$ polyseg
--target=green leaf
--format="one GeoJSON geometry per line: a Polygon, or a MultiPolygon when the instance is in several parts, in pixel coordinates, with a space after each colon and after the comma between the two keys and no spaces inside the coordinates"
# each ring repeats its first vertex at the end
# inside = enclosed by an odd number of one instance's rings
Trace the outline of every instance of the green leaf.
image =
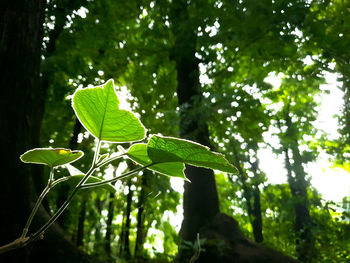
{"type": "Polygon", "coordinates": [[[154,135],[149,141],[147,147],[148,155],[151,160],[156,163],[173,162],[182,162],[190,165],[214,169],[219,170],[226,172],[233,173],[237,173],[237,169],[227,161],[223,155],[212,151],[207,147],[191,141],[175,138],[169,137],[165,137],[154,135]]]}
{"type": "Polygon", "coordinates": [[[37,148],[28,151],[21,155],[20,158],[22,162],[28,163],[45,164],[52,168],[53,167],[61,165],[70,163],[75,161],[82,157],[85,154],[81,151],[71,151],[70,149],[56,148],[37,148]]]}
{"type": "MultiPolygon", "coordinates": [[[[179,162],[170,162],[166,163],[163,163],[150,166],[148,169],[166,175],[175,177],[179,177],[188,180],[185,176],[184,173],[184,169],[185,167],[183,163],[179,162]]],[[[147,152],[147,145],[142,143],[138,144],[134,144],[128,149],[127,156],[135,162],[139,164],[144,166],[148,165],[152,163],[151,159],[148,157],[147,152]]]]}
{"type": "MultiPolygon", "coordinates": [[[[73,185],[77,185],[83,178],[85,175],[85,174],[73,166],[69,164],[65,166],[69,172],[71,176],[68,178],[68,182],[72,183],[73,185]]],[[[117,191],[116,190],[113,185],[109,184],[111,183],[107,183],[97,187],[96,188],[102,188],[110,192],[114,193],[117,191]]],[[[86,182],[85,184],[92,183],[100,182],[104,180],[102,179],[94,176],[90,176],[86,182]]],[[[93,189],[95,189],[94,188],[90,188],[93,189]]]]}
{"type": "Polygon", "coordinates": [[[140,121],[132,112],[119,109],[119,101],[115,91],[113,79],[111,79],[101,86],[91,88],[77,89],[73,96],[72,105],[76,115],[82,124],[90,133],[101,141],[112,142],[123,142],[138,141],[144,139],[145,135],[145,129],[140,121]]]}

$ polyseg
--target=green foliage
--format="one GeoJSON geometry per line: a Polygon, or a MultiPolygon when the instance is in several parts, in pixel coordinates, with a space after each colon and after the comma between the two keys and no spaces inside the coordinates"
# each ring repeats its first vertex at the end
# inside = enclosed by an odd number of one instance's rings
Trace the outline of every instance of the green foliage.
{"type": "Polygon", "coordinates": [[[85,154],[81,151],[73,151],[69,149],[58,148],[54,149],[48,148],[36,148],[38,149],[33,149],[26,152],[20,156],[21,161],[27,163],[45,164],[52,168],[56,166],[67,164],[75,161],[82,157],[85,154]]]}
{"type": "MultiPolygon", "coordinates": [[[[70,165],[65,165],[72,176],[54,180],[54,167],[75,161],[82,156],[84,152],[61,149],[35,149],[27,152],[20,157],[23,162],[46,164],[51,167],[48,183],[38,199],[19,240],[25,244],[34,240],[45,232],[67,207],[74,196],[80,189],[102,186],[110,192],[115,193],[115,188],[109,184],[152,166],[154,170],[167,175],[185,178],[183,174],[184,164],[188,164],[223,170],[224,171],[235,172],[235,168],[221,155],[212,152],[207,148],[199,144],[189,141],[168,137],[152,136],[148,144],[137,144],[130,147],[127,153],[123,151],[116,156],[105,154],[100,154],[101,142],[126,142],[142,140],[145,136],[145,128],[132,112],[118,109],[119,101],[115,92],[114,81],[110,80],[104,84],[93,88],[77,89],[72,98],[72,105],[79,120],[82,124],[98,141],[90,169],[85,174],[70,165]],[[30,238],[26,237],[29,227],[36,212],[46,194],[56,185],[67,180],[76,183],[73,189],[63,203],[49,220],[35,233],[30,238]],[[97,169],[123,156],[125,156],[139,163],[146,165],[109,180],[104,180],[92,175],[97,169]]],[[[128,187],[128,196],[133,194],[129,180],[128,187]]],[[[130,215],[130,202],[127,209],[130,215]]]]}
{"type": "Polygon", "coordinates": [[[77,89],[73,96],[72,105],[75,111],[75,113],[84,127],[100,141],[113,142],[122,142],[139,141],[145,138],[145,129],[139,120],[129,111],[119,109],[119,101],[116,94],[113,80],[109,80],[103,85],[93,88],[77,89]]]}
{"type": "Polygon", "coordinates": [[[235,167],[228,162],[222,154],[211,152],[208,147],[186,140],[179,139],[175,138],[158,136],[154,135],[149,141],[147,147],[147,151],[149,156],[152,161],[156,163],[173,162],[182,162],[191,165],[214,169],[232,173],[236,173],[237,171],[235,167]]]}
{"type": "MultiPolygon", "coordinates": [[[[184,171],[185,167],[183,163],[179,162],[163,162],[165,163],[156,164],[149,167],[148,169],[162,174],[171,176],[178,177],[185,179],[184,171]]],[[[153,161],[149,158],[147,150],[147,144],[143,144],[139,143],[141,144],[135,144],[133,145],[128,149],[127,156],[134,161],[139,164],[144,166],[151,165],[153,161]]]]}

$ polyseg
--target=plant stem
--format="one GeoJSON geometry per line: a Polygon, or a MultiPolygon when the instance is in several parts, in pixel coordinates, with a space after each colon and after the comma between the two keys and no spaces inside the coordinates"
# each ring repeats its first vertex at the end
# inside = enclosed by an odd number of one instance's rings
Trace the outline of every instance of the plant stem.
{"type": "Polygon", "coordinates": [[[111,158],[105,160],[100,163],[99,162],[96,166],[96,169],[109,163],[122,157],[125,155],[126,155],[126,153],[122,153],[122,154],[115,156],[111,158]]]}
{"type": "Polygon", "coordinates": [[[25,238],[33,219],[37,211],[41,204],[43,199],[53,186],[54,178],[54,169],[55,168],[51,167],[50,174],[49,178],[48,183],[38,198],[34,206],[23,230],[22,234],[20,238],[21,239],[25,238]]]}
{"type": "Polygon", "coordinates": [[[94,167],[98,160],[99,154],[100,152],[101,142],[102,141],[98,140],[98,143],[97,143],[95,152],[92,164],[92,167],[94,167]]]}
{"type": "Polygon", "coordinates": [[[62,205],[48,221],[35,233],[30,237],[30,241],[38,239],[56,220],[64,211],[68,206],[70,202],[74,196],[80,188],[88,179],[90,175],[94,172],[97,167],[96,163],[99,155],[101,145],[101,141],[98,141],[95,152],[93,160],[91,167],[84,177],[76,186],[70,194],[62,205]]]}
{"type": "Polygon", "coordinates": [[[62,178],[55,180],[52,184],[51,189],[58,184],[65,181],[69,179],[71,177],[62,177],[62,178]]]}
{"type": "Polygon", "coordinates": [[[18,239],[17,239],[12,242],[0,247],[0,254],[23,247],[28,244],[29,237],[22,237],[18,239]]]}
{"type": "Polygon", "coordinates": [[[80,187],[81,189],[85,189],[89,188],[96,187],[109,183],[112,183],[117,181],[118,180],[125,178],[134,174],[137,172],[141,171],[155,164],[153,163],[151,164],[137,168],[138,169],[133,170],[122,175],[109,180],[102,181],[100,182],[85,184],[80,187]]]}

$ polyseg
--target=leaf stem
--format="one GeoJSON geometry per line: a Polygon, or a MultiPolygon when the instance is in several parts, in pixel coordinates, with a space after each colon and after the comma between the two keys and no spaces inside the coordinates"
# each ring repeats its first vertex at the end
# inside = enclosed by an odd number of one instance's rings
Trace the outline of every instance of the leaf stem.
{"type": "Polygon", "coordinates": [[[30,240],[35,240],[39,238],[55,221],[64,211],[68,206],[70,202],[74,196],[81,187],[88,179],[90,175],[94,172],[97,167],[96,163],[98,159],[99,154],[101,145],[101,141],[99,140],[96,146],[96,148],[92,164],[89,170],[79,183],[76,186],[61,206],[49,220],[36,232],[30,237],[30,240]]]}
{"type": "MultiPolygon", "coordinates": [[[[54,169],[55,168],[51,167],[50,172],[48,183],[38,198],[32,210],[24,228],[22,234],[20,238],[21,239],[25,238],[34,217],[43,200],[46,195],[54,185],[54,169]]],[[[56,182],[55,186],[57,184],[56,182]]]]}
{"type": "Polygon", "coordinates": [[[96,162],[97,163],[100,151],[101,146],[101,142],[102,141],[98,140],[98,143],[97,143],[95,152],[92,164],[92,167],[95,166],[96,162]]]}
{"type": "Polygon", "coordinates": [[[12,242],[0,247],[0,254],[23,247],[28,244],[29,237],[22,237],[17,239],[12,242]]]}
{"type": "Polygon", "coordinates": [[[118,180],[125,178],[134,174],[145,169],[146,169],[151,166],[155,164],[153,163],[148,165],[140,167],[136,169],[121,175],[121,176],[116,177],[112,179],[99,182],[93,183],[85,184],[80,187],[81,189],[85,189],[95,187],[109,183],[113,183],[117,181],[118,180]]]}
{"type": "Polygon", "coordinates": [[[56,180],[52,183],[52,187],[50,188],[52,188],[58,184],[65,181],[69,179],[71,177],[63,177],[61,178],[56,180]]]}
{"type": "Polygon", "coordinates": [[[108,159],[104,160],[100,163],[96,164],[96,169],[109,163],[122,157],[126,155],[126,153],[123,153],[121,154],[108,159]]]}

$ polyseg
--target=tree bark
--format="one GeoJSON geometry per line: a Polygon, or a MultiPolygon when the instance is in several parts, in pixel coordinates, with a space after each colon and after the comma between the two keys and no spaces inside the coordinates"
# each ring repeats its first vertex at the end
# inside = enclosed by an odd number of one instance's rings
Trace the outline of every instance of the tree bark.
{"type": "MultiPolygon", "coordinates": [[[[95,229],[94,242],[94,250],[97,251],[101,251],[102,248],[103,250],[102,241],[102,226],[100,222],[100,218],[98,217],[96,221],[95,229]]],[[[99,198],[98,197],[95,201],[96,209],[97,207],[98,214],[102,214],[102,210],[104,205],[104,200],[102,200],[99,198]]]]}
{"type": "MultiPolygon", "coordinates": [[[[5,153],[2,157],[2,170],[7,172],[0,175],[1,181],[4,186],[0,194],[1,199],[6,201],[2,202],[2,207],[0,211],[1,224],[0,233],[2,245],[12,241],[20,236],[26,220],[36,199],[36,192],[34,186],[33,177],[40,177],[44,175],[41,166],[20,163],[19,156],[29,149],[39,146],[39,135],[44,107],[45,92],[40,85],[39,80],[41,48],[43,33],[44,12],[46,1],[42,0],[15,0],[13,1],[5,1],[0,8],[0,85],[2,92],[0,99],[0,114],[2,135],[0,141],[5,153]]],[[[30,244],[23,248],[0,255],[0,262],[40,262],[43,258],[47,262],[60,262],[64,256],[66,262],[88,262],[88,258],[63,237],[62,233],[58,227],[54,225],[44,234],[44,240],[30,244]]],[[[41,206],[34,220],[30,231],[37,229],[48,219],[48,214],[41,206]]]]}
{"type": "Polygon", "coordinates": [[[2,158],[2,170],[7,172],[1,173],[1,181],[4,187],[0,194],[2,200],[8,200],[2,204],[1,213],[2,226],[0,230],[1,242],[9,242],[20,236],[25,222],[25,216],[29,215],[34,193],[31,175],[42,172],[35,167],[20,162],[19,156],[29,149],[38,146],[39,132],[44,101],[43,94],[39,84],[40,56],[40,50],[43,34],[42,26],[44,15],[45,1],[41,0],[31,1],[21,1],[6,1],[0,9],[0,80],[1,88],[0,105],[1,127],[2,135],[0,139],[4,154],[2,158]]]}
{"type": "MultiPolygon", "coordinates": [[[[204,169],[191,166],[186,166],[186,175],[192,183],[185,182],[184,189],[184,217],[181,228],[180,235],[182,240],[194,242],[198,233],[202,232],[202,236],[209,239],[213,239],[216,245],[214,250],[206,252],[204,256],[199,257],[198,262],[237,262],[241,263],[256,262],[296,262],[291,259],[284,257],[275,251],[260,253],[263,249],[259,247],[256,254],[249,255],[251,244],[243,239],[235,232],[231,232],[233,222],[223,224],[220,228],[224,236],[220,235],[220,239],[216,241],[212,235],[206,235],[203,231],[215,221],[215,216],[220,216],[219,209],[219,203],[213,170],[204,169]],[[219,260],[217,256],[220,249],[217,245],[220,241],[232,236],[236,239],[240,241],[236,244],[232,243],[228,244],[228,252],[233,251],[231,245],[238,249],[230,260],[219,260]],[[218,260],[210,260],[211,257],[218,259],[218,260]],[[267,259],[263,261],[263,256],[267,259]]],[[[176,62],[177,78],[177,91],[178,103],[180,110],[180,133],[181,137],[195,141],[204,145],[210,146],[209,139],[209,133],[204,111],[200,109],[202,97],[200,89],[199,74],[199,62],[195,55],[196,51],[197,39],[196,30],[198,26],[191,18],[188,13],[188,6],[190,2],[185,0],[171,1],[170,15],[169,19],[174,40],[174,46],[170,57],[176,62]]],[[[176,261],[181,262],[189,262],[192,255],[193,251],[186,250],[180,245],[176,261]]],[[[234,228],[239,230],[237,225],[234,228]]],[[[230,221],[235,221],[231,217],[230,221]]],[[[218,232],[219,228],[214,230],[218,232]]]]}
{"type": "Polygon", "coordinates": [[[144,222],[145,202],[146,193],[148,186],[147,181],[147,177],[148,177],[150,172],[147,170],[145,170],[142,176],[141,181],[141,188],[140,192],[137,206],[138,210],[137,219],[137,231],[136,235],[135,252],[135,257],[142,255],[143,250],[143,246],[145,239],[145,229],[144,222]]]}
{"type": "MultiPolygon", "coordinates": [[[[306,174],[302,165],[302,158],[298,146],[298,141],[296,138],[297,132],[287,110],[284,115],[287,128],[286,134],[289,143],[287,143],[282,140],[282,145],[285,158],[285,164],[287,171],[287,176],[290,189],[295,202],[294,201],[295,220],[296,244],[296,250],[299,261],[307,261],[313,257],[313,239],[311,231],[312,223],[309,211],[309,203],[307,195],[307,187],[306,174]],[[292,152],[293,163],[290,162],[291,158],[289,152],[292,152]]],[[[278,125],[281,130],[281,124],[278,119],[278,125]]]]}
{"type": "MultiPolygon", "coordinates": [[[[259,186],[256,182],[253,186],[253,203],[253,220],[252,224],[253,230],[254,240],[258,243],[259,243],[263,242],[264,238],[263,237],[263,225],[261,207],[261,197],[260,199],[261,193],[259,187],[259,186]]],[[[255,150],[256,161],[254,163],[250,162],[249,162],[252,168],[252,171],[254,175],[254,178],[258,178],[259,174],[258,173],[258,167],[257,150],[255,150]]]]}
{"type": "MultiPolygon", "coordinates": [[[[196,114],[202,95],[200,90],[198,61],[195,55],[196,49],[197,37],[188,15],[187,5],[187,1],[173,1],[170,19],[171,23],[171,27],[175,40],[175,45],[173,49],[172,56],[176,63],[177,77],[177,88],[178,104],[180,108],[180,134],[182,138],[186,138],[200,143],[209,146],[209,135],[207,123],[201,114],[196,114]]],[[[213,171],[208,169],[186,166],[186,175],[192,183],[185,182],[184,189],[184,218],[181,229],[180,235],[183,240],[194,241],[201,227],[208,223],[219,211],[219,206],[215,180],[213,171]]]]}
{"type": "Polygon", "coordinates": [[[80,211],[78,219],[78,224],[77,233],[76,244],[78,247],[82,247],[84,243],[83,244],[84,236],[84,228],[86,213],[86,205],[87,201],[83,195],[81,203],[80,211]]]}
{"type": "MultiPolygon", "coordinates": [[[[1,135],[0,140],[4,154],[2,156],[1,166],[3,171],[0,175],[3,188],[0,194],[2,205],[0,212],[1,224],[0,232],[1,240],[1,245],[11,242],[22,234],[22,230],[25,224],[26,217],[28,217],[35,198],[35,192],[32,175],[41,177],[43,172],[40,167],[24,164],[19,160],[19,156],[29,149],[39,146],[39,135],[43,106],[43,94],[39,85],[40,51],[43,34],[42,26],[44,15],[45,1],[41,0],[31,1],[18,1],[6,1],[1,4],[0,11],[0,84],[1,90],[0,103],[1,135]]],[[[26,260],[26,250],[22,249],[0,256],[0,261],[7,262],[18,262],[26,260]]]]}
{"type": "MultiPolygon", "coordinates": [[[[235,165],[238,170],[239,174],[239,178],[242,184],[243,192],[243,196],[246,201],[248,215],[252,226],[254,239],[256,242],[260,243],[263,241],[262,224],[261,208],[260,199],[260,191],[257,185],[248,185],[247,180],[246,182],[247,174],[243,169],[241,165],[242,161],[237,151],[235,146],[232,146],[232,148],[235,160],[235,165]]],[[[257,176],[257,167],[254,167],[254,164],[251,164],[252,170],[255,176],[257,176]]],[[[236,182],[231,182],[234,183],[236,182]]]]}
{"type": "Polygon", "coordinates": [[[82,126],[79,120],[77,119],[76,118],[75,124],[73,129],[73,133],[69,143],[69,149],[75,150],[76,148],[77,150],[78,140],[78,136],[81,132],[82,130],[82,126]]]}
{"type": "Polygon", "coordinates": [[[123,221],[125,217],[125,223],[123,231],[123,239],[121,240],[122,246],[121,244],[122,250],[122,257],[123,255],[126,259],[130,259],[131,256],[130,251],[130,242],[129,238],[131,223],[131,217],[130,219],[132,204],[132,198],[133,192],[131,189],[131,179],[129,179],[127,184],[128,188],[127,201],[125,214],[123,219],[123,221]]]}
{"type": "Polygon", "coordinates": [[[112,223],[114,216],[114,207],[115,203],[114,202],[115,198],[115,194],[114,193],[110,193],[109,197],[108,216],[106,225],[106,229],[105,242],[106,240],[105,246],[105,250],[108,257],[112,256],[111,255],[111,245],[112,227],[112,223]]]}

